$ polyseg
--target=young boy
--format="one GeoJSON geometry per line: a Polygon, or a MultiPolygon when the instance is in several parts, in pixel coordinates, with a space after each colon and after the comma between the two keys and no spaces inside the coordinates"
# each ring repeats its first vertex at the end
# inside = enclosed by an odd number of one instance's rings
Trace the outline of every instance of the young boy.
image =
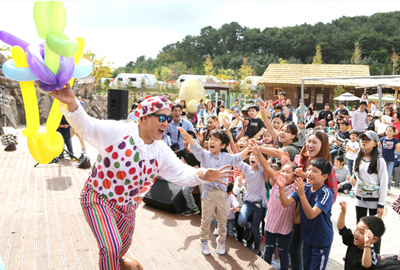
{"type": "Polygon", "coordinates": [[[298,136],[298,142],[295,144],[302,147],[305,145],[306,141],[306,136],[305,125],[303,121],[299,121],[298,124],[298,133],[297,138],[298,136]]]}
{"type": "Polygon", "coordinates": [[[259,107],[255,105],[250,107],[249,106],[248,112],[249,116],[247,128],[244,135],[245,136],[249,137],[250,139],[253,138],[258,139],[265,129],[265,126],[263,121],[259,118],[257,118],[259,109],[259,107]]]}
{"type": "Polygon", "coordinates": [[[320,119],[318,122],[318,127],[319,129],[325,131],[323,132],[327,133],[326,120],[324,119],[320,119]]]}
{"type": "MultiPolygon", "coordinates": [[[[200,167],[200,163],[195,157],[190,149],[188,141],[183,136],[183,142],[184,148],[180,149],[176,151],[175,152],[178,158],[182,159],[183,162],[193,167],[197,167],[196,166],[200,167]]],[[[193,197],[192,193],[196,186],[191,187],[187,186],[182,187],[182,192],[186,201],[187,206],[188,210],[182,213],[184,216],[188,216],[196,214],[198,214],[200,211],[198,207],[195,203],[194,197],[193,197]]],[[[192,131],[187,131],[189,135],[193,137],[196,141],[196,136],[194,132],[192,131]]]]}
{"type": "Polygon", "coordinates": [[[330,133],[334,133],[335,131],[335,126],[334,128],[335,124],[334,121],[329,121],[328,124],[327,132],[328,134],[330,133]]]}
{"type": "Polygon", "coordinates": [[[372,247],[372,244],[379,240],[385,231],[385,226],[381,218],[374,216],[364,216],[358,223],[354,235],[345,225],[345,218],[347,205],[345,201],[339,202],[341,210],[337,223],[337,227],[342,238],[344,244],[348,246],[345,259],[345,270],[370,269],[377,265],[378,261],[377,255],[372,247]]]}
{"type": "Polygon", "coordinates": [[[359,134],[359,132],[355,130],[351,130],[350,135],[351,142],[348,142],[346,145],[346,155],[347,163],[350,174],[351,176],[353,173],[353,167],[354,161],[357,157],[360,146],[359,142],[357,141],[359,134]]]}
{"type": "Polygon", "coordinates": [[[331,219],[331,212],[333,201],[333,195],[330,189],[324,183],[330,174],[332,169],[331,165],[326,159],[320,158],[314,158],[310,163],[306,173],[307,183],[305,185],[300,177],[295,181],[295,191],[288,197],[286,197],[284,183],[278,183],[280,198],[283,207],[287,207],[296,202],[300,202],[301,239],[304,241],[303,246],[303,263],[304,269],[326,269],[326,267],[333,239],[333,229],[331,219]]]}
{"type": "Polygon", "coordinates": [[[352,187],[352,185],[350,182],[350,175],[349,170],[348,168],[344,166],[344,160],[342,156],[336,156],[335,159],[334,164],[334,168],[335,170],[338,183],[338,192],[340,192],[348,194],[352,187]]]}
{"type": "Polygon", "coordinates": [[[230,182],[228,185],[227,190],[227,198],[228,196],[227,205],[228,216],[227,223],[227,233],[235,239],[236,239],[234,229],[236,223],[235,216],[235,212],[239,212],[239,204],[234,194],[233,195],[233,190],[234,184],[230,182]]]}
{"type": "MultiPolygon", "coordinates": [[[[208,244],[208,240],[213,214],[215,213],[218,223],[218,230],[219,236],[217,239],[217,253],[221,255],[225,255],[225,243],[227,231],[226,227],[227,221],[227,192],[228,178],[223,178],[222,181],[226,184],[218,183],[207,184],[203,185],[202,200],[202,214],[200,232],[201,253],[205,255],[210,255],[210,250],[208,244]]],[[[218,129],[211,132],[208,143],[209,151],[203,149],[186,131],[179,127],[178,128],[179,130],[184,137],[188,142],[193,153],[197,160],[199,160],[202,168],[220,168],[226,165],[237,166],[242,162],[242,158],[240,154],[233,155],[226,152],[220,152],[230,143],[230,138],[226,131],[218,129]]]]}
{"type": "Polygon", "coordinates": [[[273,104],[274,105],[280,104],[285,105],[286,105],[285,99],[286,95],[286,93],[284,92],[279,92],[278,96],[278,100],[274,101],[273,104]]]}

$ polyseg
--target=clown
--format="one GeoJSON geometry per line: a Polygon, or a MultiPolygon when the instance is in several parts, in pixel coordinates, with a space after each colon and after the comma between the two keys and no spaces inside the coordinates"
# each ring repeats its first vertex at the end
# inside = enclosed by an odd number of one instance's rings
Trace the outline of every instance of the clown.
{"type": "Polygon", "coordinates": [[[135,266],[130,269],[143,269],[137,261],[124,257],[132,242],[132,237],[135,225],[135,214],[140,201],[152,186],[157,176],[163,177],[170,182],[185,186],[194,186],[208,181],[225,183],[220,179],[234,175],[233,171],[227,170],[230,165],[217,169],[197,169],[182,163],[167,145],[161,141],[165,132],[173,118],[171,111],[171,103],[163,97],[148,97],[138,106],[135,115],[141,120],[136,124],[131,122],[127,123],[109,120],[98,120],[87,115],[83,108],[76,99],[74,93],[69,84],[62,90],[52,92],[53,97],[60,101],[61,112],[66,116],[70,124],[82,138],[96,148],[99,152],[96,163],[94,164],[81,194],[81,203],[85,217],[98,243],[100,252],[100,269],[116,270],[128,263],[135,266]]]}

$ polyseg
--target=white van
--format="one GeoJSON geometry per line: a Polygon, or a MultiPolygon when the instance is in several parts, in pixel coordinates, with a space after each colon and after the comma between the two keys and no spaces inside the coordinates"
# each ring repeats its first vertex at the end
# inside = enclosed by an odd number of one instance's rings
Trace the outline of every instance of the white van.
{"type": "Polygon", "coordinates": [[[190,75],[184,74],[186,75],[180,75],[177,80],[176,82],[176,86],[179,88],[180,88],[182,84],[185,80],[197,78],[198,79],[202,82],[205,82],[210,79],[217,83],[219,83],[219,81],[217,77],[209,75],[190,75]]]}
{"type": "Polygon", "coordinates": [[[259,80],[263,77],[261,76],[247,76],[243,81],[240,86],[242,87],[240,88],[246,87],[250,87],[251,90],[256,90],[259,80]]]}
{"type": "Polygon", "coordinates": [[[121,86],[125,88],[128,87],[137,88],[141,88],[142,81],[144,83],[144,87],[154,89],[156,85],[157,81],[156,77],[152,74],[142,74],[124,73],[120,73],[122,74],[118,74],[114,81],[110,83],[109,87],[112,87],[117,88],[121,86]]]}

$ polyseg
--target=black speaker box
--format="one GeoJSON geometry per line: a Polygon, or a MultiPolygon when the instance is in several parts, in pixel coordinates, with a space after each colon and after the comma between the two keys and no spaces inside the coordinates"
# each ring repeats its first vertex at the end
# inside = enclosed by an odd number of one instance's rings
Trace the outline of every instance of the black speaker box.
{"type": "Polygon", "coordinates": [[[155,182],[150,190],[142,200],[147,204],[162,210],[174,213],[183,213],[186,209],[186,201],[183,195],[182,190],[182,186],[177,185],[169,182],[162,178],[157,178],[155,182]]]}
{"type": "Polygon", "coordinates": [[[109,89],[108,92],[107,114],[107,118],[110,119],[118,120],[123,119],[127,119],[128,109],[129,92],[128,90],[118,89],[109,89]]]}

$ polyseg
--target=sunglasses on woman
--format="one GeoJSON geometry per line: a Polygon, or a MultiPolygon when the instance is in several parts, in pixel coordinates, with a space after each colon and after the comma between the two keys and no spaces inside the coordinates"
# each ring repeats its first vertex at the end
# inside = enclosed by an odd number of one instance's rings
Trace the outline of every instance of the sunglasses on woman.
{"type": "Polygon", "coordinates": [[[168,116],[164,114],[158,114],[154,113],[149,115],[150,116],[154,116],[159,117],[159,122],[162,123],[166,121],[166,119],[168,123],[171,123],[173,119],[173,115],[171,114],[168,116]]]}

